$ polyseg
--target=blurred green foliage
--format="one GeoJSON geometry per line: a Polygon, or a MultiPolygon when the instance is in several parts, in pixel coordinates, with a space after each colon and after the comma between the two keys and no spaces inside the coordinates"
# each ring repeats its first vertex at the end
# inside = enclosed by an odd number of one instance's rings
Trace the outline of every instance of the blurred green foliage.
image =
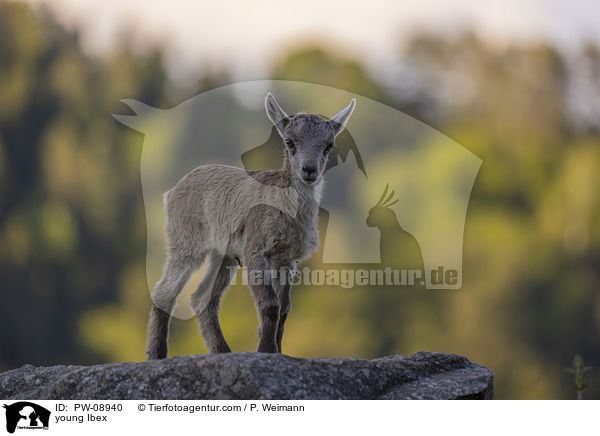
{"type": "Polygon", "coordinates": [[[588,386],[584,381],[584,377],[586,373],[590,371],[593,368],[584,366],[584,361],[581,355],[576,355],[573,360],[572,368],[565,368],[566,371],[572,376],[573,384],[571,388],[576,392],[576,397],[578,400],[582,400],[584,391],[587,390],[588,386]]]}
{"type": "MultiPolygon", "coordinates": [[[[298,288],[293,293],[293,309],[287,325],[284,352],[301,356],[351,356],[369,358],[395,353],[407,354],[422,349],[463,354],[495,371],[497,398],[572,398],[562,367],[578,352],[595,365],[600,359],[600,196],[600,124],[582,125],[571,119],[569,95],[570,72],[580,64],[591,65],[595,87],[600,85],[600,53],[596,46],[584,47],[574,59],[567,59],[552,47],[542,45],[501,48],[489,46],[471,33],[450,39],[419,33],[408,44],[401,57],[418,83],[405,92],[393,92],[367,72],[360,62],[333,54],[326,48],[300,47],[288,52],[273,65],[272,78],[318,83],[336,87],[382,101],[435,127],[484,159],[471,198],[465,229],[463,287],[460,291],[298,288]]],[[[100,59],[82,53],[77,35],[59,26],[50,14],[34,15],[26,5],[0,2],[0,362],[1,369],[30,364],[84,363],[144,359],[145,326],[150,303],[145,274],[146,227],[139,172],[142,136],[117,123],[109,114],[123,111],[120,98],[135,98],[155,107],[174,106],[173,95],[188,96],[228,81],[227,75],[202,76],[196,88],[169,92],[160,51],[134,55],[124,42],[121,51],[100,59]]],[[[220,313],[226,338],[235,351],[254,350],[257,321],[249,291],[238,287],[229,290],[220,313]]],[[[191,354],[205,351],[194,321],[173,321],[170,354],[191,354]]],[[[600,382],[590,377],[586,398],[600,398],[600,382]]],[[[402,89],[407,76],[398,75],[398,87],[402,89]]]]}

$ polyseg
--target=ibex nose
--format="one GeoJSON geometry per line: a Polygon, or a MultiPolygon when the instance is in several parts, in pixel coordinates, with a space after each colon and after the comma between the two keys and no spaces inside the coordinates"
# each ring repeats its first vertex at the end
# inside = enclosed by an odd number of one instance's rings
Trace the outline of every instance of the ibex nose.
{"type": "Polygon", "coordinates": [[[311,184],[316,181],[318,177],[317,173],[317,169],[316,165],[309,163],[302,166],[302,169],[301,176],[305,183],[311,184]]]}
{"type": "Polygon", "coordinates": [[[316,172],[316,166],[312,165],[305,165],[302,167],[302,171],[306,173],[306,175],[310,175],[309,176],[316,172]]]}

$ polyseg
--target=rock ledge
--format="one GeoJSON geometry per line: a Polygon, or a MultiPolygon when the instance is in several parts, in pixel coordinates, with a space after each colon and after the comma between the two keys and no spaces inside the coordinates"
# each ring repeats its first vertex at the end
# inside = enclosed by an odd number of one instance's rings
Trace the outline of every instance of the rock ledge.
{"type": "Polygon", "coordinates": [[[239,353],[175,357],[159,361],[106,364],[91,366],[69,366],[35,367],[28,365],[0,374],[0,399],[238,399],[491,399],[493,395],[493,374],[490,370],[459,355],[439,353],[419,352],[408,356],[391,356],[370,360],[347,358],[329,358],[307,359],[260,353],[239,353]]]}

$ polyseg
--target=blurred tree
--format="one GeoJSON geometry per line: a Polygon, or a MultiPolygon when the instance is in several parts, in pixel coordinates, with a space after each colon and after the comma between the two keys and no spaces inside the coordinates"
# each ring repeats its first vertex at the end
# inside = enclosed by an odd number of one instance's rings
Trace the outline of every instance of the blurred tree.
{"type": "Polygon", "coordinates": [[[350,91],[380,101],[387,99],[380,87],[373,78],[369,76],[362,66],[356,61],[333,53],[323,48],[299,47],[275,63],[272,69],[271,78],[278,80],[293,80],[319,84],[350,91]]]}
{"type": "Polygon", "coordinates": [[[76,34],[65,30],[44,10],[37,18],[27,5],[0,2],[0,152],[2,164],[0,207],[0,284],[3,300],[0,320],[1,340],[0,367],[8,368],[28,362],[38,364],[95,360],[88,349],[80,346],[77,329],[78,319],[84,310],[116,299],[121,279],[138,260],[144,249],[144,215],[139,184],[139,137],[118,127],[110,115],[123,95],[136,95],[153,104],[160,104],[165,78],[159,52],[136,58],[126,51],[110,59],[94,59],[82,54],[76,34]]]}

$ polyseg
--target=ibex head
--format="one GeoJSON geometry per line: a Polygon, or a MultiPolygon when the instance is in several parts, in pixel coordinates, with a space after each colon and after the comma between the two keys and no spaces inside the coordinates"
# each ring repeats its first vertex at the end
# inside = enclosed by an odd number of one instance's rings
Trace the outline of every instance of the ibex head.
{"type": "Polygon", "coordinates": [[[388,225],[397,223],[396,215],[390,207],[398,202],[398,199],[392,200],[396,191],[392,191],[386,198],[390,184],[386,184],[385,190],[376,205],[370,209],[366,224],[370,227],[384,227],[388,225]]]}
{"type": "Polygon", "coordinates": [[[300,113],[290,117],[279,105],[271,93],[266,96],[265,103],[266,111],[269,118],[275,126],[286,146],[287,157],[292,173],[306,184],[311,185],[319,180],[325,169],[328,155],[334,144],[336,136],[343,131],[348,120],[353,111],[355,104],[355,98],[350,102],[349,106],[330,119],[326,120],[315,114],[300,113]]]}

